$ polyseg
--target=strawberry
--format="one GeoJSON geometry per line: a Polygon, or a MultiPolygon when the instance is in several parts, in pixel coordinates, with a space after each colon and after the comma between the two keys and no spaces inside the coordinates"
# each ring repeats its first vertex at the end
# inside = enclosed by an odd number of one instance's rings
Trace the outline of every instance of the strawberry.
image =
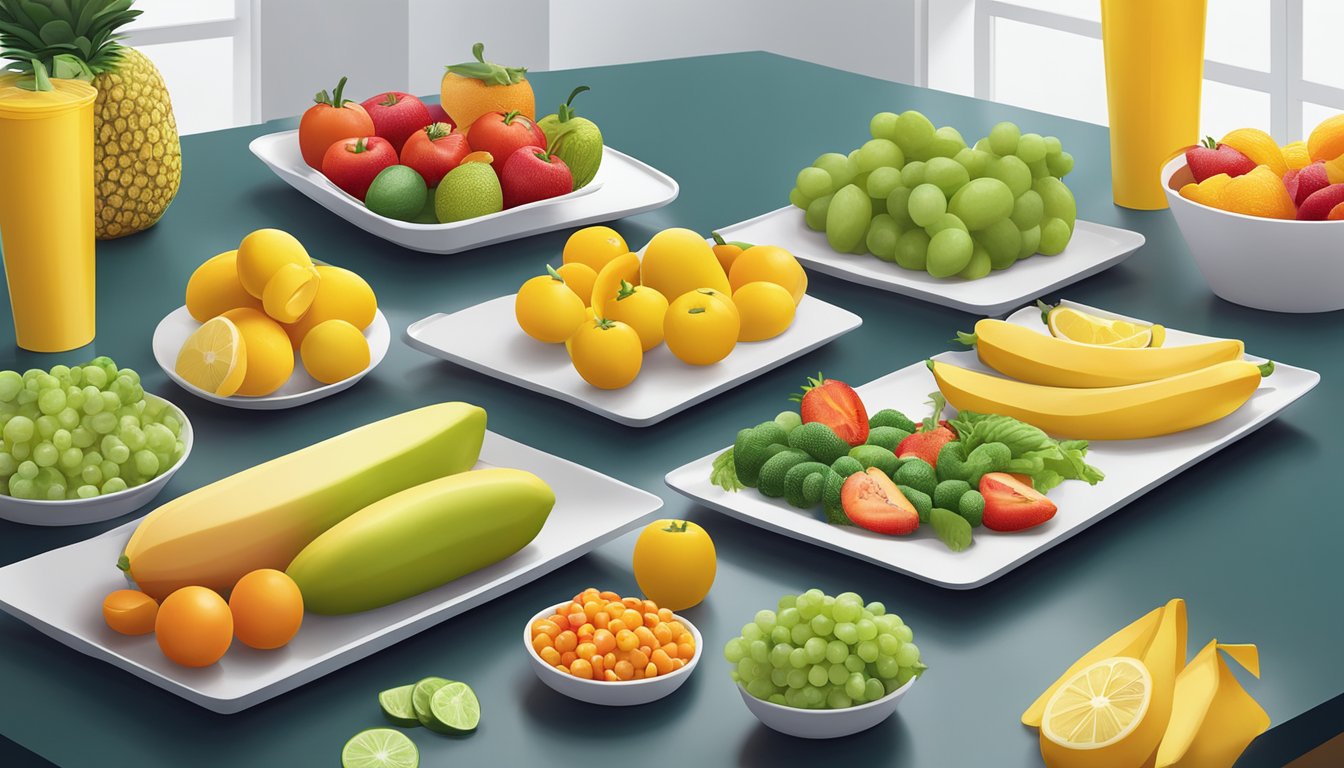
{"type": "Polygon", "coordinates": [[[791,399],[800,403],[800,413],[803,423],[819,422],[829,427],[842,439],[852,446],[864,444],[868,440],[869,430],[868,416],[864,404],[854,389],[844,382],[826,379],[820,372],[815,379],[809,378],[800,395],[795,395],[791,399]]]}
{"type": "Polygon", "coordinates": [[[1330,185],[1330,179],[1324,162],[1320,161],[1306,166],[1301,169],[1290,169],[1284,176],[1284,185],[1289,195],[1297,206],[1301,206],[1307,198],[1316,192],[1330,185]]]}
{"type": "Polygon", "coordinates": [[[841,487],[842,508],[846,517],[857,526],[878,533],[892,535],[903,535],[915,531],[920,525],[917,510],[887,475],[875,466],[863,472],[857,472],[849,476],[841,487]]]}
{"type": "Polygon", "coordinates": [[[1202,182],[1209,177],[1224,173],[1231,177],[1240,176],[1255,169],[1256,164],[1240,151],[1226,144],[1219,144],[1211,137],[1206,137],[1203,143],[1187,150],[1185,154],[1187,164],[1194,177],[1196,182],[1202,182]]]}
{"type": "Polygon", "coordinates": [[[432,119],[425,105],[416,97],[407,93],[391,91],[367,99],[362,105],[373,121],[376,135],[387,140],[398,154],[410,136],[430,123],[432,119]]]}
{"type": "Polygon", "coordinates": [[[573,192],[573,177],[566,164],[556,156],[543,149],[532,146],[524,146],[516,150],[504,163],[500,179],[505,209],[573,192]]]}
{"type": "Polygon", "coordinates": [[[458,133],[453,133],[448,123],[432,123],[408,137],[400,152],[401,164],[411,167],[423,177],[427,186],[435,187],[447,173],[457,167],[471,151],[466,137],[458,133]]]}
{"type": "Polygon", "coordinates": [[[1027,484],[1006,473],[988,473],[981,478],[979,490],[985,501],[982,523],[985,527],[997,531],[1018,531],[1039,525],[1049,520],[1055,515],[1057,508],[1053,502],[1027,484]]]}
{"type": "Polygon", "coordinates": [[[898,445],[895,452],[899,458],[920,458],[931,466],[937,466],[937,457],[943,446],[957,438],[956,432],[947,421],[938,419],[947,403],[940,391],[930,394],[932,409],[930,416],[923,421],[917,431],[903,440],[898,445]]]}
{"type": "Polygon", "coordinates": [[[384,169],[398,163],[397,153],[385,139],[376,136],[351,138],[335,142],[327,149],[322,162],[322,173],[338,187],[347,193],[363,201],[374,178],[384,169]]]}
{"type": "Polygon", "coordinates": [[[1316,191],[1306,198],[1298,209],[1297,216],[1298,220],[1326,220],[1333,208],[1344,202],[1344,183],[1330,185],[1316,191]]]}

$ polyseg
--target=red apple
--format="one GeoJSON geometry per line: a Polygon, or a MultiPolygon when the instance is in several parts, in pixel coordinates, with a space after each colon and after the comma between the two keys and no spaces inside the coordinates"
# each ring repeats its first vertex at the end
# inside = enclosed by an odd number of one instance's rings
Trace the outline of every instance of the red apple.
{"type": "Polygon", "coordinates": [[[518,149],[529,146],[539,148],[546,147],[545,137],[534,121],[516,111],[505,114],[498,112],[486,113],[473,122],[467,131],[467,137],[473,149],[490,153],[495,159],[493,166],[497,174],[503,175],[504,164],[518,149]]]}
{"type": "Polygon", "coordinates": [[[387,140],[376,136],[344,139],[331,145],[323,156],[322,173],[338,187],[349,194],[363,201],[373,180],[383,169],[398,163],[398,155],[387,140]]]}
{"type": "Polygon", "coordinates": [[[376,135],[387,140],[395,151],[399,153],[406,140],[416,131],[431,123],[432,119],[428,110],[420,100],[411,94],[392,91],[377,95],[363,102],[362,105],[373,121],[376,135]]]}
{"type": "Polygon", "coordinates": [[[516,150],[505,161],[500,178],[503,194],[503,204],[505,209],[569,193],[573,190],[573,177],[567,165],[555,155],[549,154],[543,149],[533,146],[524,146],[516,150]]]}

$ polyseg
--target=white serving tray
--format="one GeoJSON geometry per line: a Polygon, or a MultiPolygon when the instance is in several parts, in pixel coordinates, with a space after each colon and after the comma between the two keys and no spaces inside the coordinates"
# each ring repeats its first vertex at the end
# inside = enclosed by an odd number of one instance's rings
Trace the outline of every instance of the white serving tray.
{"type": "Polygon", "coordinates": [[[861,326],[861,317],[808,295],[799,303],[793,324],[782,334],[766,341],[739,343],[727,358],[710,366],[694,366],[681,362],[663,344],[646,353],[638,376],[632,384],[619,390],[601,390],[588,384],[575,371],[563,344],[545,344],[528,337],[518,326],[514,309],[515,295],[508,295],[450,314],[436,314],[413,323],[406,331],[407,344],[423,352],[572,404],[627,426],[645,428],[823,345],[861,326]]]}
{"type": "Polygon", "coordinates": [[[570,194],[455,223],[441,224],[410,223],[383,217],[368,210],[362,202],[339,189],[315,169],[305,163],[299,149],[296,129],[257,137],[248,148],[281,179],[328,210],[369,233],[408,249],[439,254],[449,254],[554,230],[616,219],[660,208],[676,199],[680,190],[674,179],[630,156],[605,146],[602,162],[595,178],[585,187],[570,194]]]}
{"type": "MultiPolygon", "coordinates": [[[[667,486],[724,514],[787,536],[831,549],[942,587],[966,590],[984,585],[1079,532],[1187,468],[1271,421],[1279,412],[1314,388],[1321,378],[1316,372],[1275,362],[1277,368],[1244,406],[1224,419],[1196,429],[1163,437],[1125,441],[1092,441],[1086,461],[1104,471],[1106,479],[1094,486],[1069,480],[1048,493],[1060,510],[1052,520],[1035,528],[1015,533],[1002,533],[976,528],[973,545],[961,554],[948,550],[926,525],[909,537],[889,537],[856,528],[827,525],[820,511],[800,510],[746,488],[733,494],[709,483],[711,464],[721,450],[668,473],[667,486]]],[[[891,406],[918,420],[927,414],[928,394],[938,389],[923,360],[857,388],[870,413],[891,406]]],[[[1008,320],[1044,332],[1039,310],[1031,306],[1014,313],[1008,320]]],[[[941,353],[934,358],[985,371],[973,351],[941,353]]],[[[1168,329],[1166,345],[1174,346],[1206,341],[1209,337],[1168,329]]],[[[1122,317],[1076,304],[1069,304],[1089,312],[1122,317]]]]}
{"type": "Polygon", "coordinates": [[[824,234],[807,228],[802,210],[788,206],[718,230],[726,240],[776,244],[788,249],[805,267],[843,279],[979,315],[999,317],[1031,300],[1098,273],[1121,262],[1145,243],[1145,237],[1139,233],[1081,220],[1076,221],[1074,234],[1066,250],[1055,256],[1036,255],[975,281],[958,278],[937,279],[924,272],[905,269],[870,255],[837,253],[830,247],[824,234]]]}
{"type": "Polygon", "coordinates": [[[115,565],[138,520],[79,543],[46,552],[0,569],[0,608],[79,652],[108,662],[193,703],[222,714],[234,713],[296,688],[527,583],[587,553],[606,540],[634,529],[662,506],[662,499],[596,472],[487,431],[477,468],[492,466],[520,468],[536,474],[553,488],[557,501],[542,531],[528,546],[508,558],[431,591],[379,609],[346,616],[305,615],[302,629],[288,645],[275,651],[258,651],[235,642],[223,659],[211,667],[195,669],[177,665],[162,655],[152,635],[127,637],[105,626],[100,607],[105,594],[129,585],[115,565]]]}

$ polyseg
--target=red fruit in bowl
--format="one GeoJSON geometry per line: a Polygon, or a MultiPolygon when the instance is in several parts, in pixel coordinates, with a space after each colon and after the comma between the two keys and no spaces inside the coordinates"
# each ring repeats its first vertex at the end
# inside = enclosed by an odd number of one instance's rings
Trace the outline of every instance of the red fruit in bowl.
{"type": "Polygon", "coordinates": [[[915,531],[920,524],[917,510],[888,476],[875,466],[866,471],[852,474],[841,485],[841,500],[844,513],[854,525],[878,533],[890,535],[903,535],[915,531]]]}
{"type": "Polygon", "coordinates": [[[507,209],[528,203],[563,195],[573,191],[573,178],[568,166],[556,156],[548,153],[543,149],[528,145],[518,148],[504,163],[500,179],[503,195],[503,207],[507,209]]]}
{"type": "Polygon", "coordinates": [[[870,429],[866,409],[860,397],[854,389],[842,381],[826,379],[820,372],[816,378],[809,378],[800,395],[795,395],[791,399],[800,402],[800,415],[803,423],[819,422],[830,428],[842,439],[852,446],[864,444],[868,438],[870,429]]]}
{"type": "Polygon", "coordinates": [[[1187,164],[1196,182],[1202,182],[1209,177],[1224,173],[1232,177],[1240,176],[1253,170],[1257,165],[1240,151],[1226,144],[1219,144],[1211,137],[1206,137],[1203,143],[1187,150],[1185,154],[1187,164]]]}
{"type": "Polygon", "coordinates": [[[1293,200],[1295,205],[1300,206],[1310,195],[1330,185],[1330,179],[1325,165],[1322,161],[1310,164],[1300,169],[1291,169],[1284,175],[1284,184],[1289,195],[1293,200]]]}
{"type": "Polygon", "coordinates": [[[358,199],[363,201],[374,178],[384,169],[398,163],[398,156],[388,141],[377,136],[344,139],[331,145],[323,156],[322,173],[339,188],[358,199]]]}
{"type": "Polygon", "coordinates": [[[495,159],[493,166],[502,179],[504,165],[518,149],[528,146],[540,148],[546,148],[545,136],[533,121],[517,111],[506,113],[496,112],[486,113],[475,120],[467,130],[468,139],[473,149],[490,153],[495,159]]]}
{"type": "Polygon", "coordinates": [[[1297,213],[1297,220],[1326,220],[1336,206],[1344,202],[1344,182],[1328,186],[1313,193],[1305,199],[1299,207],[1297,213]]]}
{"type": "Polygon", "coordinates": [[[426,104],[425,106],[432,123],[446,123],[451,129],[457,127],[440,104],[426,104]]]}
{"type": "Polygon", "coordinates": [[[1056,505],[1044,495],[1006,473],[988,473],[981,478],[979,490],[984,498],[983,525],[989,529],[999,531],[1016,531],[1037,526],[1051,519],[1057,511],[1056,505]]]}
{"type": "Polygon", "coordinates": [[[432,122],[430,114],[424,104],[416,97],[410,94],[392,91],[383,93],[365,100],[362,105],[373,121],[376,135],[387,140],[396,152],[400,152],[406,140],[417,131],[432,122]]]}
{"type": "Polygon", "coordinates": [[[429,187],[435,187],[447,173],[457,167],[472,150],[465,136],[451,131],[451,126],[446,123],[432,123],[408,137],[400,153],[401,164],[411,167],[421,175],[429,187]]]}

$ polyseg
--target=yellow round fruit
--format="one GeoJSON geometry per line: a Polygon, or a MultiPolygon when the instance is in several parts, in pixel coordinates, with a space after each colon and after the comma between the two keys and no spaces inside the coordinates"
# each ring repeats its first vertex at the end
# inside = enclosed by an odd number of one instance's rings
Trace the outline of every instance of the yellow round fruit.
{"type": "Polygon", "coordinates": [[[246,354],[246,372],[241,384],[236,391],[237,395],[253,397],[265,396],[274,392],[288,381],[293,372],[294,364],[294,351],[282,326],[262,312],[251,308],[240,308],[226,312],[223,316],[235,324],[243,340],[246,354]]]}
{"type": "Polygon", "coordinates": [[[789,328],[793,321],[796,310],[794,299],[787,289],[775,282],[757,281],[747,283],[736,289],[732,298],[741,318],[738,341],[747,342],[768,339],[779,335],[789,328]]]}
{"type": "Polygon", "coordinates": [[[630,251],[623,237],[612,228],[605,226],[591,226],[576,231],[567,240],[562,253],[562,264],[581,263],[585,264],[598,273],[607,262],[630,251]]]}
{"type": "Polygon", "coordinates": [[[568,287],[579,297],[585,307],[590,305],[594,285],[597,278],[597,272],[586,264],[579,262],[564,264],[556,270],[568,287]]]}
{"type": "Polygon", "coordinates": [[[300,348],[300,356],[305,370],[316,380],[326,385],[345,380],[367,369],[370,363],[371,355],[367,340],[361,331],[351,324],[343,320],[329,320],[315,326],[305,337],[300,348]]]}
{"type": "Polygon", "coordinates": [[[671,228],[659,232],[647,243],[641,263],[641,284],[650,286],[664,295],[670,301],[674,301],[685,293],[702,288],[712,288],[726,294],[732,293],[727,276],[708,242],[696,232],[682,228],[671,228]]]}
{"type": "Polygon", "coordinates": [[[640,338],[642,350],[646,352],[656,347],[663,342],[664,336],[663,324],[669,305],[667,299],[655,290],[646,286],[636,286],[627,281],[622,281],[617,295],[605,303],[606,318],[628,324],[636,331],[640,338]]]}
{"type": "Polygon", "coordinates": [[[757,245],[743,251],[732,263],[729,280],[733,293],[748,283],[761,281],[777,283],[789,291],[796,306],[806,293],[808,282],[806,272],[793,255],[783,248],[769,245],[757,245]]]}
{"type": "Polygon", "coordinates": [[[263,292],[262,301],[264,311],[277,322],[286,323],[294,323],[309,310],[319,287],[320,278],[315,268],[311,266],[306,267],[293,263],[288,263],[281,266],[268,282],[263,292]]]}
{"type": "Polygon", "coordinates": [[[1043,760],[1048,768],[1109,768],[1113,766],[1140,766],[1152,754],[1167,724],[1167,717],[1147,717],[1153,696],[1154,681],[1144,662],[1135,658],[1120,656],[1101,660],[1083,669],[1058,688],[1045,705],[1041,721],[1040,743],[1043,760]]]}
{"type": "Polygon", "coordinates": [[[692,365],[710,365],[728,356],[736,344],[741,325],[737,310],[730,300],[711,289],[701,289],[685,293],[671,303],[664,320],[664,339],[670,351],[681,360],[692,365]]]}
{"type": "MultiPolygon", "coordinates": [[[[186,340],[180,350],[175,365],[175,372],[191,385],[221,397],[231,396],[238,392],[245,379],[247,368],[247,353],[245,340],[238,326],[225,316],[209,319],[186,340]]],[[[254,308],[245,311],[258,312],[254,308]]]]}
{"type": "Polygon", "coordinates": [[[244,237],[237,251],[237,267],[239,279],[246,292],[257,299],[261,299],[267,284],[275,273],[285,264],[295,264],[302,267],[311,267],[312,263],[307,251],[298,240],[288,233],[281,230],[268,228],[254,231],[244,237]]]}
{"type": "Polygon", "coordinates": [[[640,339],[636,331],[627,324],[607,319],[595,319],[591,322],[582,323],[567,346],[575,369],[584,380],[593,386],[602,389],[617,389],[628,385],[636,378],[642,365],[642,352],[640,339]]]}
{"type": "Polygon", "coordinates": [[[685,610],[701,603],[710,591],[716,575],[716,551],[712,540],[702,527],[689,521],[663,519],[649,524],[641,533],[636,542],[633,555],[633,569],[638,585],[646,597],[661,606],[673,611],[685,610]]]}
{"type": "Polygon", "coordinates": [[[606,304],[618,294],[622,282],[627,282],[633,285],[640,285],[640,259],[635,253],[626,253],[611,260],[598,273],[594,283],[592,295],[589,304],[597,315],[604,315],[606,304]]]}
{"type": "Polygon", "coordinates": [[[239,279],[236,260],[237,250],[231,250],[217,255],[204,262],[193,272],[186,287],[185,304],[192,317],[202,323],[231,309],[242,307],[261,309],[261,303],[244,289],[239,279]]]}
{"type": "Polygon", "coordinates": [[[317,265],[316,269],[319,279],[317,291],[308,310],[298,321],[286,325],[285,329],[295,349],[299,348],[308,331],[320,323],[333,319],[345,320],[362,331],[371,326],[377,311],[377,302],[374,292],[364,279],[350,270],[328,265],[317,265]]]}
{"type": "Polygon", "coordinates": [[[548,274],[529,279],[520,288],[515,297],[515,316],[520,328],[530,337],[546,343],[562,343],[572,336],[584,318],[585,305],[575,292],[568,287],[558,271],[547,265],[548,274]]]}

